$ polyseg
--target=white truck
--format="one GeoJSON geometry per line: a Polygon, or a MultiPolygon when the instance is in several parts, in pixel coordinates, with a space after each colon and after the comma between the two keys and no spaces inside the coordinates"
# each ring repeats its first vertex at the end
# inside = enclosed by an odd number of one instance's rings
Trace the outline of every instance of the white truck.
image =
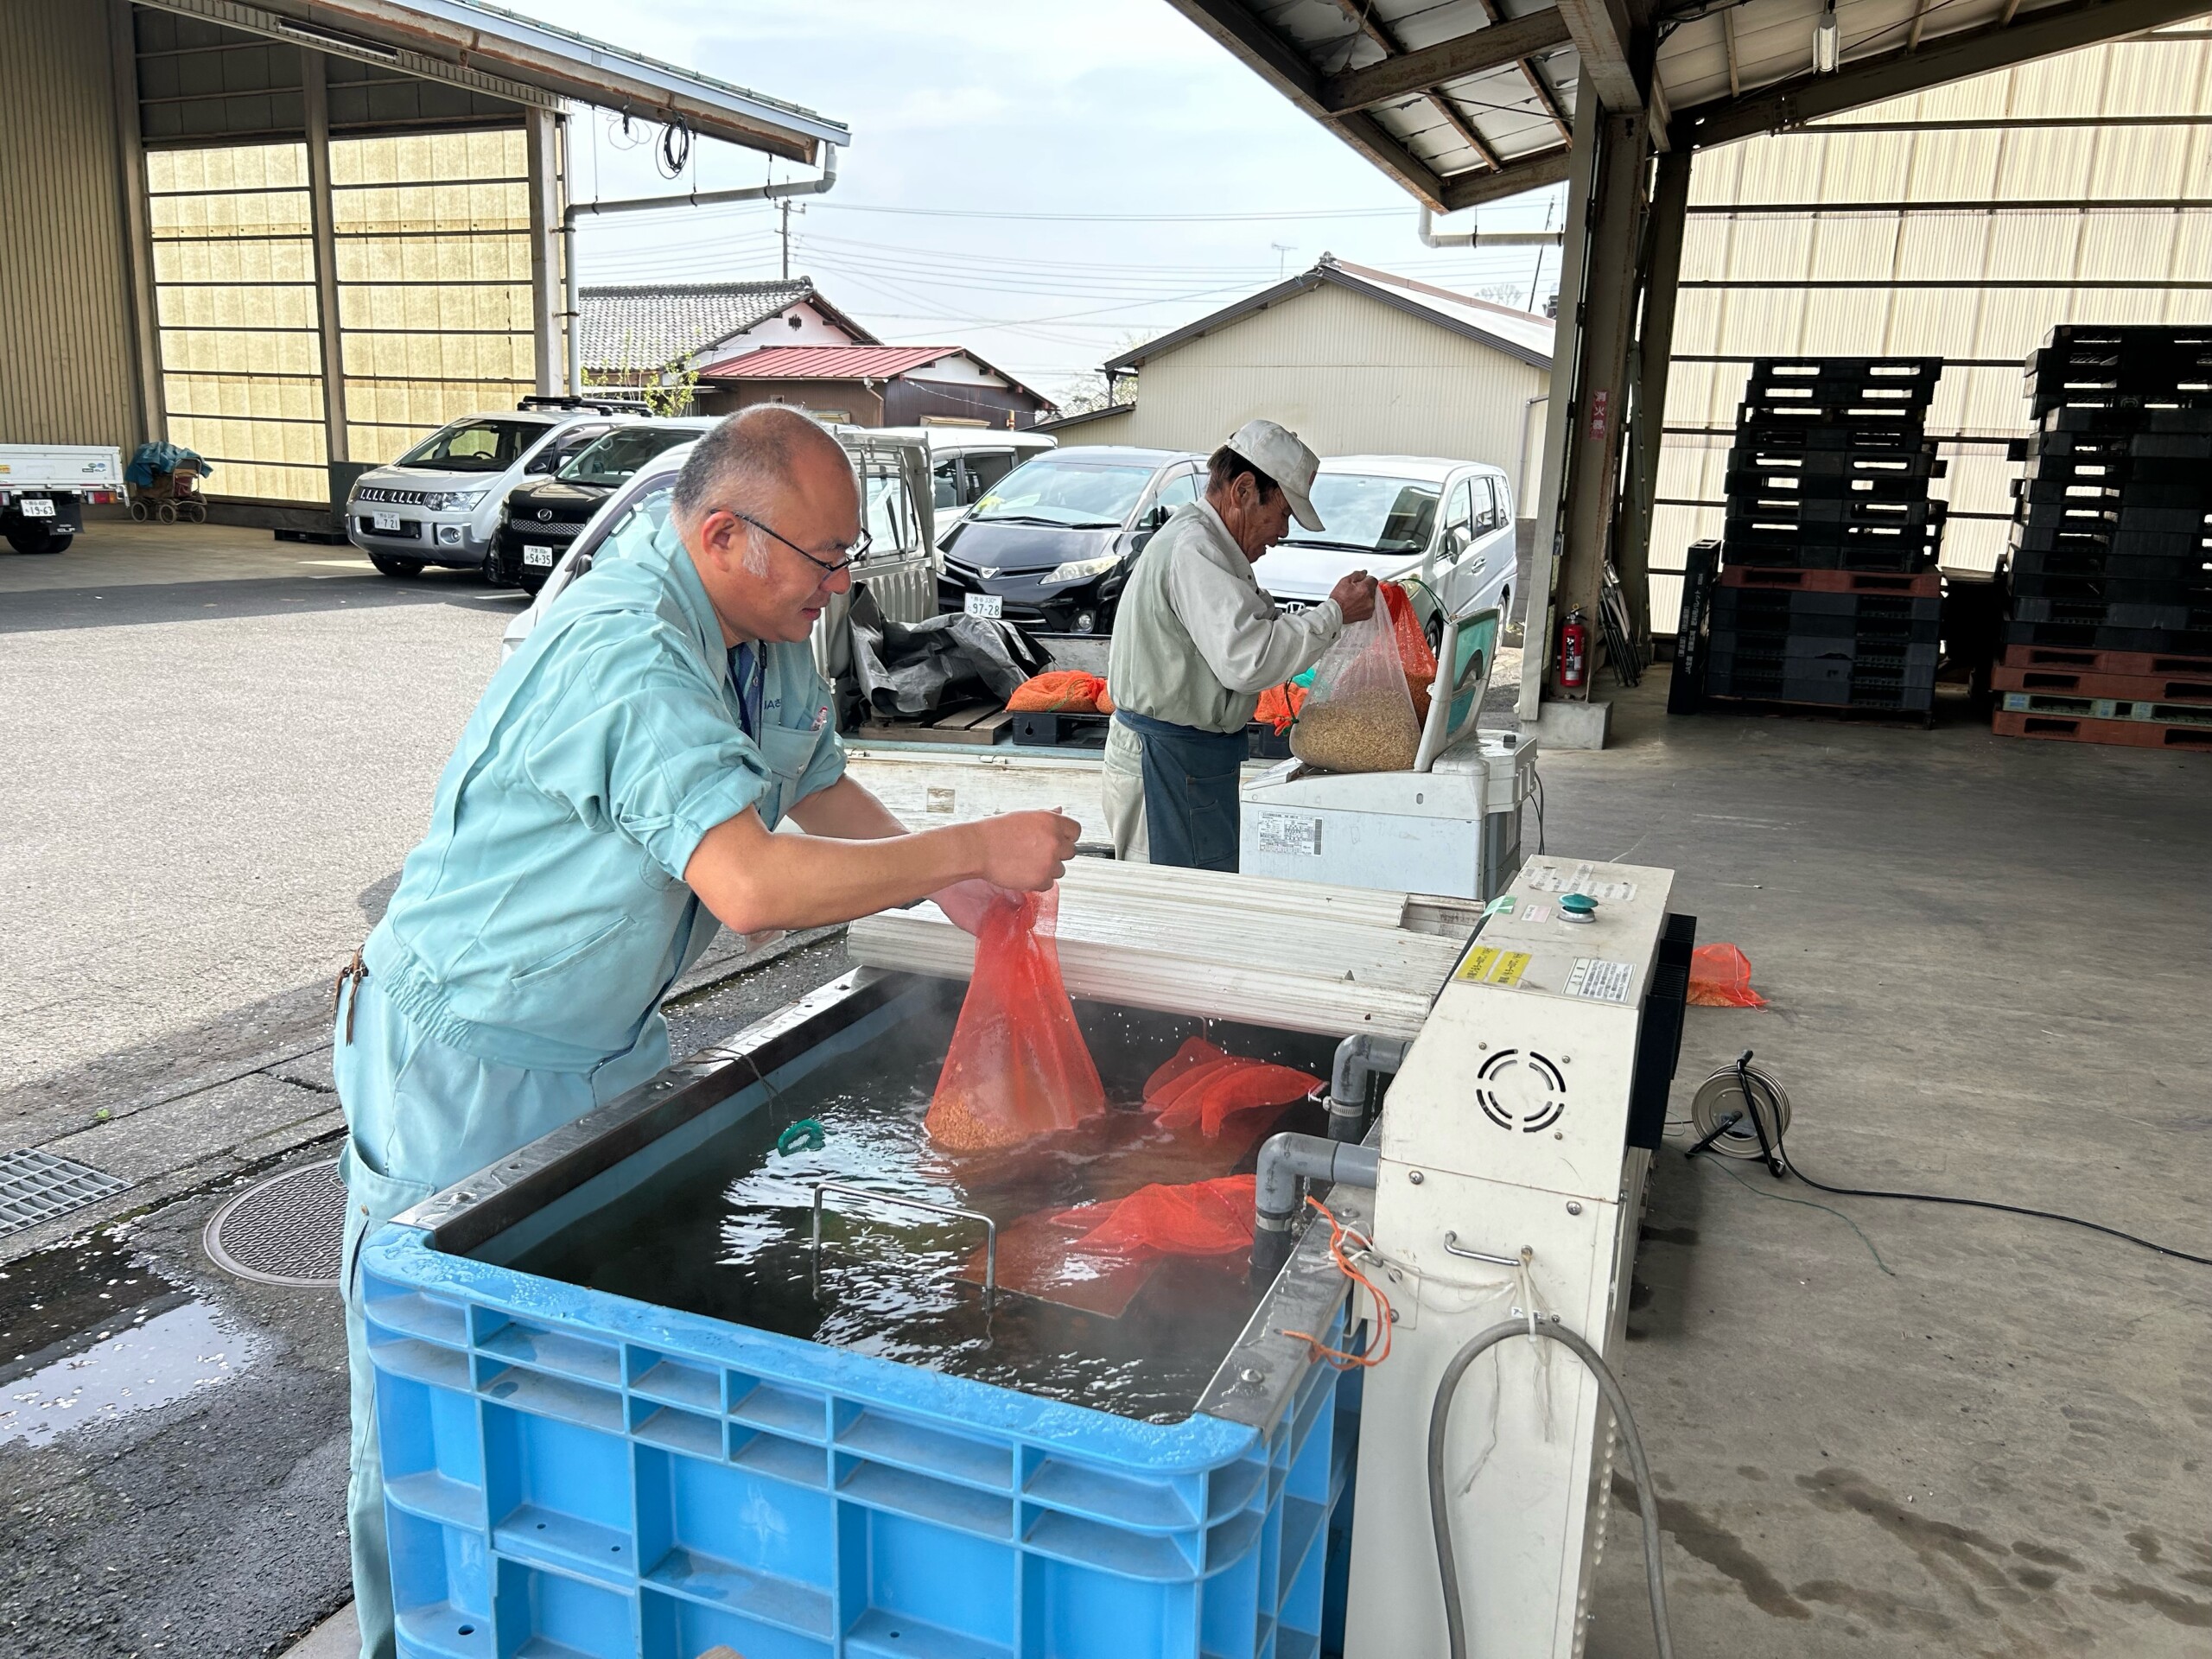
{"type": "Polygon", "coordinates": [[[85,505],[109,505],[124,499],[124,461],[119,449],[111,446],[0,444],[0,532],[18,554],[55,554],[65,550],[82,527],[85,505]]]}

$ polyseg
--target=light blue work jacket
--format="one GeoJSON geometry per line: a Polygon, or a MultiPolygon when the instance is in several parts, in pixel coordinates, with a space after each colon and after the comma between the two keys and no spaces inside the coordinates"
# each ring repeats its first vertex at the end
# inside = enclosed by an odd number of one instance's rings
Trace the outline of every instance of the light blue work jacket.
{"type": "Polygon", "coordinates": [[[718,925],[682,880],[701,837],[750,805],[772,830],[795,803],[838,779],[844,764],[827,690],[804,642],[766,645],[758,739],[745,734],[728,650],[702,582],[671,524],[565,591],[527,642],[493,677],[438,785],[428,836],[409,857],[386,913],[363,948],[369,976],[350,1043],[340,1008],[337,1071],[353,1141],[348,1164],[418,1188],[456,1180],[657,1071],[668,1057],[660,999],[710,941],[718,925]]]}

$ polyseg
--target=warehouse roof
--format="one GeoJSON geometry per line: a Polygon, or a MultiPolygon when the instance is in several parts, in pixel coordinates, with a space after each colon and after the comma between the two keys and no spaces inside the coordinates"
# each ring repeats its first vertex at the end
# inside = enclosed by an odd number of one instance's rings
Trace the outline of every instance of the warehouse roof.
{"type": "Polygon", "coordinates": [[[1048,408],[1052,401],[985,361],[967,347],[957,346],[893,346],[880,345],[770,346],[740,355],[700,371],[702,378],[719,380],[794,380],[842,381],[894,378],[952,357],[965,357],[978,368],[1048,408]]]}
{"type": "Polygon", "coordinates": [[[353,58],[526,103],[574,99],[803,162],[817,162],[822,144],[842,147],[852,140],[849,128],[802,107],[474,0],[144,0],[145,3],[343,57],[353,58]]]}
{"type": "Polygon", "coordinates": [[[1340,261],[1325,253],[1314,267],[1133,349],[1103,365],[1109,374],[1138,369],[1150,359],[1290,298],[1325,285],[1340,288],[1413,315],[1542,370],[1550,370],[1554,320],[1490,302],[1389,272],[1340,261]]]}
{"type": "Polygon", "coordinates": [[[585,287],[581,292],[580,346],[587,368],[652,372],[693,358],[800,302],[810,305],[858,342],[874,345],[876,337],[822,296],[810,278],[709,283],[585,287]]]}
{"type": "Polygon", "coordinates": [[[1661,142],[1714,144],[2188,19],[2204,10],[2204,0],[1572,0],[1556,6],[1500,0],[1170,0],[1171,4],[1291,100],[1421,200],[1439,209],[1465,208],[1563,180],[1575,116],[1586,85],[1610,111],[1646,111],[1661,142]],[[1815,27],[1832,14],[1836,60],[1824,73],[1815,60],[1815,27]]]}

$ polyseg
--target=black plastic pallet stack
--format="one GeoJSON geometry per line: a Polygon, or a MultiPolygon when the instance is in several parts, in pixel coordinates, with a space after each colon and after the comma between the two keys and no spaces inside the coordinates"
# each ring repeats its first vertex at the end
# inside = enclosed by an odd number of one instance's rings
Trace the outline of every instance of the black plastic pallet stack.
{"type": "Polygon", "coordinates": [[[2037,430],[2016,448],[2027,465],[2018,493],[2012,541],[2012,608],[2005,645],[2212,658],[2212,327],[2058,326],[2027,362],[2026,381],[2037,430]]]}
{"type": "Polygon", "coordinates": [[[1947,507],[1929,488],[1944,469],[1924,423],[1942,366],[1941,359],[1764,359],[1753,364],[1729,458],[1721,574],[1713,594],[1704,691],[1708,696],[1930,715],[1940,641],[1941,581],[1934,570],[1947,507]]]}

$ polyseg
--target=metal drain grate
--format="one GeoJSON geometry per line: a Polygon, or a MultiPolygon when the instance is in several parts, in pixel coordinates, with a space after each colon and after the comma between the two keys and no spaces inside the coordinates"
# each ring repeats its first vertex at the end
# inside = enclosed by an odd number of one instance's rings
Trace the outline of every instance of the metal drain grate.
{"type": "Polygon", "coordinates": [[[0,1154],[0,1236],[7,1236],[125,1190],[130,1183],[69,1159],[38,1150],[27,1148],[0,1154]]]}
{"type": "Polygon", "coordinates": [[[258,1282],[296,1287],[336,1287],[340,1278],[346,1193],[334,1160],[294,1169],[253,1185],[232,1198],[208,1223],[202,1239],[208,1255],[233,1275],[258,1282]]]}

